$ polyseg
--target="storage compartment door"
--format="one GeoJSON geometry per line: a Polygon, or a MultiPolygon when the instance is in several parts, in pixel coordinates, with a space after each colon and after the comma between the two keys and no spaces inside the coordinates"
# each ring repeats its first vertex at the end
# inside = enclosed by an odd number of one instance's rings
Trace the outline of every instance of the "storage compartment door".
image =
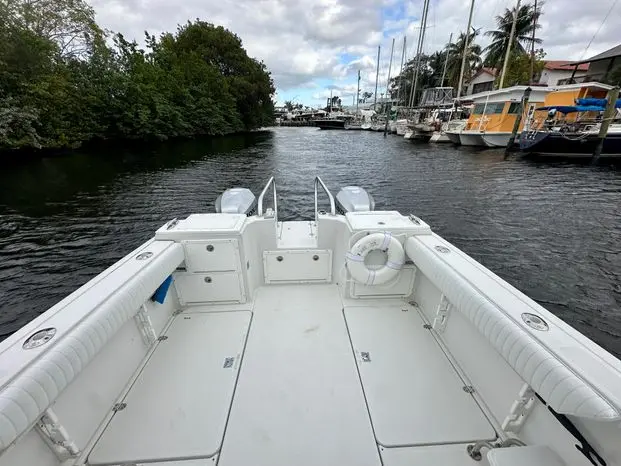
{"type": "Polygon", "coordinates": [[[91,452],[87,464],[102,465],[134,464],[143,462],[172,461],[212,457],[219,451],[221,444],[240,365],[252,313],[245,311],[220,313],[182,313],[176,317],[155,350],[123,401],[125,405],[122,410],[117,411],[91,452]]]}
{"type": "Polygon", "coordinates": [[[384,447],[463,443],[479,440],[490,440],[495,438],[495,431],[478,406],[471,394],[464,390],[464,384],[429,331],[424,328],[422,319],[410,305],[401,307],[345,307],[345,315],[362,382],[377,440],[384,447]]]}

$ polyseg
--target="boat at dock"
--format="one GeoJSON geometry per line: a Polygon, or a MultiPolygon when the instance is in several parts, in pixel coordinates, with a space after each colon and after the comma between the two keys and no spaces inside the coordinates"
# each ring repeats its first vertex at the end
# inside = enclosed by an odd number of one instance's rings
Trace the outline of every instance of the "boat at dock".
{"type": "Polygon", "coordinates": [[[373,197],[361,187],[346,186],[334,196],[318,176],[308,184],[314,189],[313,218],[282,222],[275,178],[269,180],[257,198],[246,188],[227,190],[217,199],[215,212],[199,213],[164,223],[153,237],[0,343],[0,466],[156,465],[167,466],[274,466],[356,465],[365,466],[438,465],[543,466],[613,465],[619,457],[619,423],[621,419],[621,362],[609,353],[434,232],[431,226],[415,215],[376,209],[373,197]]]}
{"type": "Polygon", "coordinates": [[[323,130],[341,129],[345,129],[346,120],[343,118],[328,118],[322,119],[315,120],[315,126],[316,126],[323,130]]]}
{"type": "MultiPolygon", "coordinates": [[[[466,146],[491,147],[506,147],[510,139],[517,116],[520,112],[526,115],[530,115],[536,107],[542,105],[546,95],[551,89],[540,87],[532,87],[529,102],[527,109],[522,109],[521,101],[527,86],[514,86],[508,88],[476,94],[468,97],[468,100],[473,102],[473,108],[464,128],[459,131],[459,144],[466,146]]],[[[455,130],[450,130],[449,138],[455,143],[455,130]]],[[[518,133],[524,128],[526,116],[521,121],[518,133]]]]}
{"type": "MultiPolygon", "coordinates": [[[[600,140],[599,136],[600,124],[588,124],[563,126],[558,129],[523,132],[520,139],[520,150],[524,153],[549,157],[579,158],[586,159],[592,158],[600,140]]],[[[621,158],[621,123],[611,124],[603,143],[603,148],[600,157],[605,158],[621,158]]]]}
{"type": "MultiPolygon", "coordinates": [[[[536,109],[531,116],[527,130],[523,131],[520,138],[520,148],[524,153],[548,157],[582,158],[587,159],[592,158],[600,141],[599,135],[605,107],[607,103],[606,98],[607,92],[613,87],[600,83],[581,83],[561,86],[547,95],[543,106],[536,109]]],[[[601,158],[621,158],[621,116],[618,111],[610,125],[603,143],[601,158]]],[[[621,105],[621,99],[616,102],[617,110],[621,105]]]]}

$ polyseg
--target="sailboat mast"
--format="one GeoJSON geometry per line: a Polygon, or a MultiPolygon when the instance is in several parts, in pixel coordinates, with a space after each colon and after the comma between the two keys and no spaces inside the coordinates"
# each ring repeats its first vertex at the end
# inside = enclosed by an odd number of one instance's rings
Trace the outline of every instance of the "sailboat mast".
{"type": "Polygon", "coordinates": [[[399,106],[400,100],[400,98],[403,85],[403,70],[406,52],[406,37],[404,36],[402,53],[400,69],[399,76],[399,84],[397,96],[397,103],[399,106]]]}
{"type": "Polygon", "coordinates": [[[389,93],[390,79],[394,50],[395,39],[393,37],[392,43],[390,59],[389,64],[386,87],[386,95],[388,98],[388,103],[386,106],[386,118],[384,132],[384,138],[387,135],[389,114],[391,108],[390,101],[391,99],[389,93]]]}
{"type": "Polygon", "coordinates": [[[360,74],[360,70],[358,70],[357,90],[356,97],[356,118],[358,118],[359,110],[359,103],[360,81],[361,77],[360,74]]]}
{"type": "Polygon", "coordinates": [[[464,49],[462,55],[462,60],[457,93],[457,98],[458,100],[461,96],[464,76],[467,56],[468,56],[469,44],[469,35],[472,22],[473,13],[475,0],[472,0],[470,8],[468,23],[464,39],[464,49]]]}
{"type": "Polygon", "coordinates": [[[380,57],[380,53],[381,47],[379,44],[378,46],[377,62],[376,75],[375,87],[374,98],[374,110],[377,111],[377,97],[378,81],[379,75],[380,57]]]}
{"type": "Polygon", "coordinates": [[[538,15],[537,14],[537,0],[534,0],[533,24],[533,28],[531,42],[531,56],[530,79],[530,83],[534,83],[534,75],[535,53],[535,48],[536,32],[538,15]]]}
{"type": "Polygon", "coordinates": [[[520,7],[521,0],[517,0],[517,4],[513,13],[513,21],[506,52],[500,80],[499,85],[499,89],[503,88],[510,55],[511,51],[511,48],[515,34],[518,14],[520,7]]]}
{"type": "Polygon", "coordinates": [[[425,0],[423,8],[423,12],[421,25],[421,29],[419,35],[418,47],[415,67],[414,74],[414,82],[413,86],[411,90],[410,101],[410,107],[413,107],[416,96],[416,92],[417,88],[421,57],[422,53],[424,49],[424,38],[426,29],[427,17],[430,0],[425,0]]]}
{"type": "Polygon", "coordinates": [[[449,52],[450,46],[452,42],[453,33],[451,33],[450,36],[448,46],[447,44],[446,55],[443,70],[440,86],[441,88],[442,86],[443,88],[447,69],[449,54],[449,52]]]}

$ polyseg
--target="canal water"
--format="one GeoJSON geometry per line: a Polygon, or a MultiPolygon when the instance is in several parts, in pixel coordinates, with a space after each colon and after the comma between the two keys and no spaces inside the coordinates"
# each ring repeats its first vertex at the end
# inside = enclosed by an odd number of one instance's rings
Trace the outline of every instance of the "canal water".
{"type": "Polygon", "coordinates": [[[319,174],[333,192],[350,183],[367,188],[375,197],[378,209],[393,209],[422,217],[435,231],[617,356],[621,355],[621,169],[564,162],[542,163],[511,157],[504,161],[502,151],[482,151],[443,145],[415,144],[395,136],[369,132],[321,131],[315,128],[278,128],[267,131],[203,141],[187,141],[42,159],[2,169],[0,175],[0,333],[4,338],[149,238],[157,228],[170,219],[213,210],[216,195],[228,187],[245,186],[258,193],[271,174],[276,177],[279,199],[279,214],[282,219],[301,219],[313,217],[313,177],[319,174]]]}

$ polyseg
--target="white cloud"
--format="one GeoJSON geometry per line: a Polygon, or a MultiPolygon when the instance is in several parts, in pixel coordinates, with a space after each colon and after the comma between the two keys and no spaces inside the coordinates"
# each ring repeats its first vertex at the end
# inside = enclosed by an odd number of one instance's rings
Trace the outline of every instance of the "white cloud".
{"type": "MultiPolygon", "coordinates": [[[[279,95],[305,90],[310,99],[320,95],[322,101],[326,92],[312,92],[321,83],[332,80],[340,92],[345,92],[353,84],[355,90],[357,69],[361,70],[363,90],[374,89],[377,45],[382,45],[379,89],[385,89],[391,41],[384,36],[386,32],[397,36],[392,73],[397,73],[400,64],[403,33],[408,37],[408,56],[413,55],[420,26],[422,0],[241,0],[185,0],[181,2],[166,0],[92,0],[100,25],[141,41],[145,30],[154,33],[174,30],[178,24],[197,18],[224,26],[239,35],[250,55],[264,61],[272,72],[279,95]]],[[[545,0],[539,33],[548,59],[580,59],[583,54],[588,57],[618,44],[619,38],[616,29],[621,20],[621,4],[615,8],[586,53],[585,47],[599,27],[613,0],[545,0]]],[[[468,0],[433,0],[430,7],[424,51],[431,52],[440,49],[446,44],[451,31],[457,35],[466,25],[469,4],[468,0]]],[[[477,0],[472,26],[483,31],[494,28],[494,17],[514,4],[516,0],[477,0]]],[[[485,46],[487,40],[481,33],[480,44],[485,46]]]]}

